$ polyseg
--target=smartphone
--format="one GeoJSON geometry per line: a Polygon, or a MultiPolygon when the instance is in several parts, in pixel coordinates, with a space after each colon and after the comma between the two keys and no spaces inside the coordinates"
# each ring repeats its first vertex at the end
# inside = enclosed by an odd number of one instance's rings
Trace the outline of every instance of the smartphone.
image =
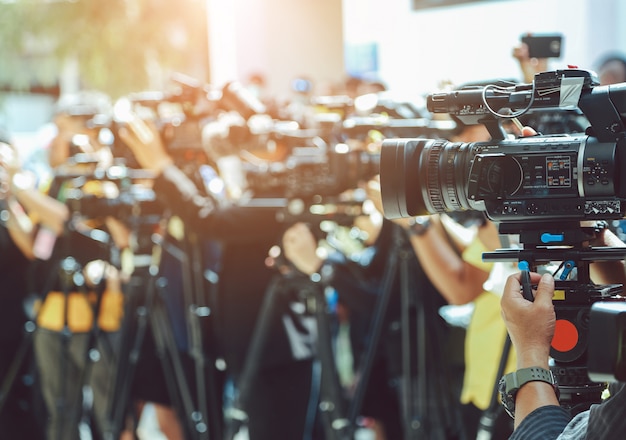
{"type": "Polygon", "coordinates": [[[525,35],[521,37],[521,42],[527,44],[530,58],[561,58],[561,53],[563,40],[563,36],[559,34],[544,35],[540,35],[525,35]]]}

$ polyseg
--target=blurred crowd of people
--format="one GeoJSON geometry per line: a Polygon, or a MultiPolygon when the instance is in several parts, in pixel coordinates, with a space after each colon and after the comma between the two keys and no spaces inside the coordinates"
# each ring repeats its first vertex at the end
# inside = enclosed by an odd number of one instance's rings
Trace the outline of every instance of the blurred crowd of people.
{"type": "MultiPolygon", "coordinates": [[[[297,78],[292,101],[278,104],[265,95],[263,76],[252,76],[246,86],[235,82],[215,91],[184,82],[158,96],[138,93],[113,103],[104,94],[87,92],[60,98],[54,116],[55,135],[45,149],[46,165],[20,159],[7,133],[0,138],[0,237],[3,278],[0,314],[0,433],[10,438],[69,440],[83,438],[134,439],[137,423],[147,402],[156,407],[160,429],[168,439],[233,438],[244,426],[251,440],[346,438],[359,428],[369,428],[379,440],[404,438],[473,439],[485,428],[484,417],[491,416],[489,439],[507,439],[513,432],[513,420],[496,404],[497,382],[519,364],[515,351],[506,349],[507,330],[499,307],[507,278],[517,267],[483,262],[481,254],[504,247],[497,225],[479,211],[468,217],[440,214],[392,221],[384,217],[378,172],[367,169],[364,157],[377,158],[382,138],[398,134],[382,122],[395,118],[429,119],[426,109],[389,100],[384,83],[351,78],[331,94],[319,95],[310,79],[297,78]],[[339,145],[364,154],[355,162],[330,158],[339,145]],[[366,95],[371,101],[366,114],[355,103],[366,95]],[[289,174],[293,163],[302,176],[289,174]],[[306,210],[292,207],[297,198],[306,210]],[[349,129],[344,121],[358,117],[349,129]],[[346,173],[347,186],[337,175],[346,173]],[[311,206],[328,210],[318,214],[311,206]]],[[[465,126],[459,120],[450,132],[422,126],[411,136],[441,136],[453,142],[477,142],[491,139],[484,125],[465,126]]],[[[602,85],[626,81],[626,62],[613,54],[597,68],[602,85]]],[[[526,82],[548,66],[544,60],[531,60],[524,45],[514,49],[526,82]]]]}

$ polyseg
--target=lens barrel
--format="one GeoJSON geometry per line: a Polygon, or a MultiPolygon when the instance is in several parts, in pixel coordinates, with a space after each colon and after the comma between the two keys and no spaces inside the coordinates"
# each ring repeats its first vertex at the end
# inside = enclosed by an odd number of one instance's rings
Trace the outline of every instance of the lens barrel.
{"type": "Polygon", "coordinates": [[[383,141],[380,162],[381,194],[386,218],[398,218],[472,209],[466,195],[466,186],[472,155],[470,144],[464,143],[453,143],[443,140],[421,139],[390,139],[383,141]]]}

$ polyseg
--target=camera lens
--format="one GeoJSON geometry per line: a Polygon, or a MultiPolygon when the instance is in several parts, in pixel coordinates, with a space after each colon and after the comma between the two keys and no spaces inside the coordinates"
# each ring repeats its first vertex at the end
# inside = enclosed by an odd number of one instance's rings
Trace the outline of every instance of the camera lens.
{"type": "Polygon", "coordinates": [[[471,208],[465,192],[471,160],[473,154],[467,143],[453,143],[443,140],[419,139],[390,139],[383,142],[380,161],[381,194],[386,217],[391,218],[406,217],[461,210],[471,208]]]}

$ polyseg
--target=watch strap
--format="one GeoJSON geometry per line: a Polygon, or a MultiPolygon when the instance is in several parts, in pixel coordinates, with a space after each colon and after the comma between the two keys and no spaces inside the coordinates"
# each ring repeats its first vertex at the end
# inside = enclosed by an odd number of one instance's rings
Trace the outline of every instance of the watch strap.
{"type": "Polygon", "coordinates": [[[500,379],[499,388],[502,404],[509,415],[514,419],[515,405],[515,400],[518,390],[524,385],[530,382],[537,381],[546,382],[552,386],[558,399],[560,394],[554,374],[549,370],[539,367],[523,368],[505,375],[500,379]]]}
{"type": "Polygon", "coordinates": [[[527,368],[523,368],[511,373],[505,375],[506,389],[512,391],[517,390],[526,383],[534,381],[539,381],[546,382],[552,385],[555,385],[555,380],[551,371],[540,367],[531,367],[527,368]]]}

